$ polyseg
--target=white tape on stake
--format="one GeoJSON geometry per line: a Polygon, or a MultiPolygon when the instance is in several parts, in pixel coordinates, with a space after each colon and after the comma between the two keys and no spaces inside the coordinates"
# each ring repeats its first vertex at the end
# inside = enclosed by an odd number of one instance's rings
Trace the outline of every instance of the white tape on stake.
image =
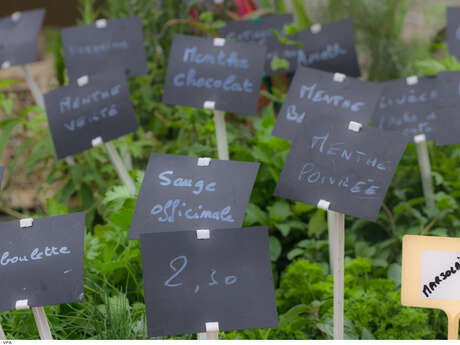
{"type": "Polygon", "coordinates": [[[200,340],[219,340],[218,334],[219,330],[219,323],[217,322],[206,322],[206,332],[204,333],[198,333],[197,335],[197,339],[200,340]]]}
{"type": "Polygon", "coordinates": [[[431,172],[431,168],[429,156],[427,147],[427,143],[425,134],[419,134],[414,137],[414,141],[416,146],[418,158],[419,167],[422,181],[422,185],[425,199],[427,207],[431,208],[435,207],[434,193],[432,183],[431,172]]]}

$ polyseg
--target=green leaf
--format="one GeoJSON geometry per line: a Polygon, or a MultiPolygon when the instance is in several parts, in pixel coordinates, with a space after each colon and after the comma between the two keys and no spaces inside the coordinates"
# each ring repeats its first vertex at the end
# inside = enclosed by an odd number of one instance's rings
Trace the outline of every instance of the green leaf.
{"type": "Polygon", "coordinates": [[[275,71],[282,70],[289,70],[289,61],[285,59],[274,56],[271,61],[270,64],[271,69],[275,71]]]}
{"type": "Polygon", "coordinates": [[[318,209],[310,219],[310,220],[308,224],[308,232],[309,236],[313,236],[317,238],[319,238],[324,231],[327,230],[327,223],[325,217],[325,211],[318,209]]]}
{"type": "Polygon", "coordinates": [[[59,203],[54,199],[52,199],[48,198],[47,200],[46,198],[47,212],[47,216],[54,216],[63,215],[68,213],[68,211],[67,207],[59,203]]]}
{"type": "Polygon", "coordinates": [[[291,227],[287,224],[283,223],[281,224],[275,224],[275,226],[282,234],[285,238],[288,235],[291,229],[291,227]]]}
{"type": "Polygon", "coordinates": [[[291,212],[290,204],[285,200],[277,200],[273,205],[268,207],[269,214],[270,218],[278,222],[281,222],[285,220],[292,215],[292,210],[291,212]]]}
{"type": "Polygon", "coordinates": [[[281,243],[276,237],[272,236],[270,236],[269,239],[270,253],[270,257],[272,261],[277,261],[280,256],[282,251],[282,247],[281,243]]]}
{"type": "Polygon", "coordinates": [[[376,248],[370,244],[367,244],[369,243],[362,241],[360,241],[355,243],[355,253],[357,257],[370,258],[376,253],[376,248]]]}
{"type": "Polygon", "coordinates": [[[250,203],[249,202],[248,206],[245,219],[245,224],[249,226],[252,225],[266,225],[268,222],[268,218],[266,213],[260,209],[257,205],[250,203]]]}

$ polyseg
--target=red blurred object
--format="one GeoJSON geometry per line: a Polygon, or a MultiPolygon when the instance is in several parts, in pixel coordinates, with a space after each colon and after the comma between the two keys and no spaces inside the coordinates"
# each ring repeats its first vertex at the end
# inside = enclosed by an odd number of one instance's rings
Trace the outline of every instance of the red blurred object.
{"type": "Polygon", "coordinates": [[[237,13],[241,16],[247,15],[248,14],[256,10],[258,8],[257,7],[253,0],[234,0],[235,4],[237,7],[237,13]]]}

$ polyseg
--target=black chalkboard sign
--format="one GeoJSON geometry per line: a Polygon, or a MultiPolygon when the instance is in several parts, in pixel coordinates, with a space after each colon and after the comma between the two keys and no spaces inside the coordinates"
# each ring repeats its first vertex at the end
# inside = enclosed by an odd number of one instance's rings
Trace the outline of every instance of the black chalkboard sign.
{"type": "Polygon", "coordinates": [[[436,141],[436,145],[451,145],[460,143],[460,137],[458,133],[458,128],[460,128],[459,108],[460,106],[460,71],[446,71],[438,73],[436,80],[436,88],[438,91],[436,114],[438,113],[439,121],[435,123],[436,141]]]}
{"type": "Polygon", "coordinates": [[[447,11],[447,42],[449,54],[454,56],[460,60],[460,7],[448,7],[446,11],[447,11]]]}
{"type": "MultiPolygon", "coordinates": [[[[219,30],[219,35],[227,39],[235,39],[244,42],[254,42],[266,47],[265,66],[264,70],[266,75],[273,75],[278,73],[287,72],[284,70],[273,70],[271,67],[271,61],[274,56],[281,57],[284,55],[279,53],[288,50],[292,50],[292,47],[283,45],[277,37],[273,34],[272,29],[282,33],[284,26],[293,22],[293,14],[282,14],[280,15],[273,15],[265,16],[252,20],[238,20],[227,22],[225,26],[219,30]]],[[[296,65],[294,63],[294,70],[296,65]]]]}
{"type": "Polygon", "coordinates": [[[379,210],[394,172],[404,151],[408,138],[400,133],[387,131],[372,127],[364,126],[357,132],[349,129],[349,122],[341,118],[323,115],[314,117],[304,126],[302,135],[297,136],[289,153],[275,191],[275,195],[310,204],[316,206],[321,199],[330,203],[329,209],[335,211],[371,221],[375,221],[379,210]]]}
{"type": "Polygon", "coordinates": [[[0,18],[0,69],[11,66],[24,65],[37,61],[37,49],[39,30],[40,32],[45,14],[45,9],[38,9],[29,11],[19,12],[9,16],[0,18]]]}
{"type": "Polygon", "coordinates": [[[258,171],[259,163],[228,161],[213,159],[209,162],[209,166],[199,166],[199,158],[175,155],[153,153],[150,157],[135,209],[128,237],[136,240],[141,233],[223,228],[238,227],[242,225],[252,188],[258,171]]]}
{"type": "Polygon", "coordinates": [[[260,87],[264,65],[265,48],[255,43],[247,43],[227,41],[218,41],[224,39],[207,39],[193,36],[175,35],[170,53],[163,99],[163,103],[199,108],[206,108],[205,102],[214,102],[214,109],[248,115],[256,115],[260,87]]]}
{"type": "Polygon", "coordinates": [[[382,91],[381,85],[349,77],[340,82],[333,79],[335,74],[308,68],[298,68],[280,111],[272,135],[293,140],[299,132],[303,132],[303,124],[310,121],[314,117],[333,114],[338,118],[367,124],[373,113],[382,91]]]}
{"type": "Polygon", "coordinates": [[[206,322],[218,322],[220,331],[254,328],[277,328],[277,316],[270,258],[267,228],[263,227],[210,230],[210,239],[198,239],[195,231],[148,234],[141,235],[141,248],[148,333],[149,337],[188,333],[205,332],[206,322]]]}
{"type": "Polygon", "coordinates": [[[73,81],[68,85],[45,94],[45,102],[49,125],[58,159],[84,151],[93,147],[93,140],[100,137],[104,143],[138,130],[138,126],[125,77],[121,70],[116,69],[102,74],[90,75],[87,83],[80,87],[77,81],[73,81]]]}
{"type": "Polygon", "coordinates": [[[76,213],[60,216],[38,219],[34,219],[31,227],[21,228],[19,220],[0,223],[0,285],[0,312],[16,309],[16,301],[27,300],[29,307],[34,307],[84,301],[83,270],[83,243],[85,223],[85,213],[76,213]]]}
{"type": "Polygon", "coordinates": [[[439,115],[437,111],[437,105],[438,92],[436,87],[437,79],[430,77],[418,77],[412,85],[410,79],[402,79],[394,80],[383,83],[384,88],[373,118],[374,126],[387,130],[391,130],[398,131],[411,138],[419,134],[425,134],[428,140],[435,139],[443,134],[437,131],[439,119],[439,115]]]}
{"type": "Polygon", "coordinates": [[[295,41],[301,42],[303,46],[303,51],[299,52],[297,59],[298,64],[304,66],[331,72],[336,73],[342,73],[351,77],[360,77],[360,70],[355,45],[353,26],[351,19],[344,19],[333,23],[321,25],[321,28],[319,32],[314,33],[312,29],[300,31],[288,38],[295,41]]]}
{"type": "Polygon", "coordinates": [[[106,68],[110,70],[114,68],[123,68],[129,77],[147,74],[146,56],[141,22],[138,17],[120,18],[119,19],[107,20],[105,25],[98,25],[99,21],[93,24],[61,29],[65,65],[67,69],[69,79],[74,80],[82,75],[98,73],[101,69],[106,68]]]}

